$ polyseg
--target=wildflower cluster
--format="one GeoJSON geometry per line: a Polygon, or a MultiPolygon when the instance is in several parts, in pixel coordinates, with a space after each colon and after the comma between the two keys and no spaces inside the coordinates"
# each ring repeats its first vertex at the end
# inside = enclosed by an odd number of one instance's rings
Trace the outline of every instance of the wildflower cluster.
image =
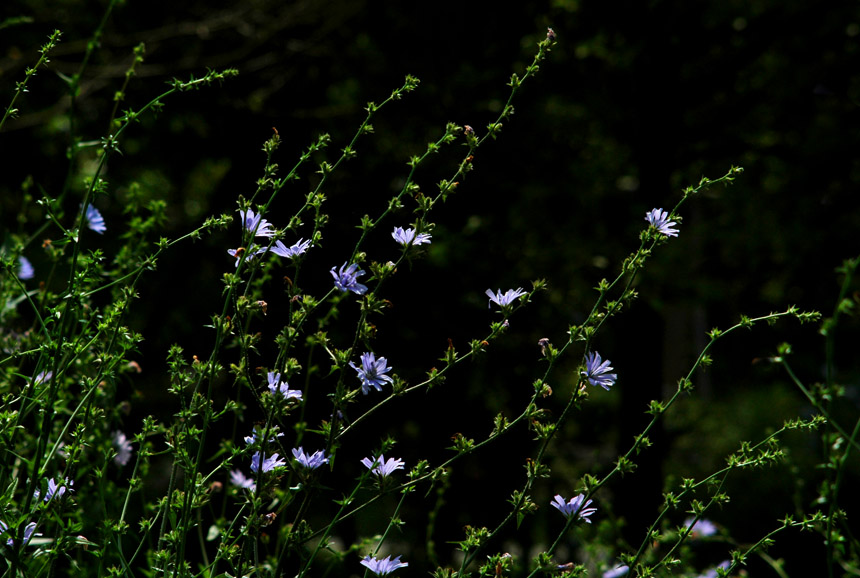
{"type": "MultiPolygon", "coordinates": [[[[289,248],[279,239],[275,239],[273,244],[262,247],[252,243],[250,248],[228,249],[227,253],[232,257],[236,258],[235,264],[237,268],[243,257],[249,261],[258,255],[270,252],[283,258],[294,259],[306,253],[311,246],[311,241],[300,239],[289,248]]],[[[273,238],[277,233],[271,224],[260,215],[255,213],[250,209],[243,210],[239,210],[241,218],[243,229],[247,231],[251,237],[273,238]]]]}
{"type": "Polygon", "coordinates": [[[302,398],[302,392],[299,390],[294,390],[290,389],[288,383],[280,381],[281,373],[268,372],[268,389],[273,395],[277,394],[285,399],[292,399],[300,401],[302,398]]]}
{"type": "MultiPolygon", "coordinates": [[[[712,577],[728,572],[771,541],[776,531],[724,562],[681,559],[693,548],[737,543],[722,517],[717,524],[703,517],[730,503],[725,481],[732,471],[774,464],[791,457],[779,443],[785,431],[825,429],[823,479],[814,512],[780,526],[822,533],[830,559],[852,573],[860,564],[839,503],[839,486],[858,447],[857,437],[828,411],[845,391],[835,382],[830,358],[826,383],[807,388],[788,365],[789,346],[782,346],[771,362],[782,365],[817,415],[787,422],[756,445],[746,441],[715,473],[700,480],[685,478],[664,493],[665,504],[637,546],[621,539],[608,516],[611,481],[619,492],[651,441],[658,422],[693,387],[692,378],[708,362],[711,344],[736,330],[788,316],[810,322],[816,315],[792,308],[708,333],[710,340],[672,396],[649,402],[650,421],[615,460],[580,460],[566,436],[600,431],[589,418],[588,390],[617,401],[613,390],[619,373],[594,347],[607,341],[602,328],[632,302],[643,283],[637,272],[662,244],[679,235],[680,207],[647,211],[640,246],[619,266],[616,278],[600,280],[593,309],[576,302],[566,342],[549,336],[555,327],[526,328],[515,320],[547,283],[534,280],[531,290],[464,288],[484,329],[463,339],[473,320],[455,320],[444,335],[431,323],[417,328],[442,345],[435,358],[403,346],[413,328],[385,315],[401,301],[391,288],[420,256],[438,257],[452,241],[431,221],[432,209],[460,189],[487,139],[496,139],[513,115],[513,100],[523,83],[535,74],[560,35],[550,28],[539,33],[535,62],[509,80],[510,97],[488,124],[450,125],[421,153],[411,157],[399,191],[386,201],[370,197],[352,247],[339,247],[344,235],[329,234],[328,177],[357,155],[379,109],[418,88],[411,76],[382,103],[367,103],[365,120],[335,160],[328,156],[329,135],[319,136],[285,175],[278,163],[279,131],[262,146],[267,159],[256,191],[238,200],[239,227],[229,244],[218,237],[214,256],[199,245],[187,249],[222,271],[223,288],[195,279],[195,291],[217,299],[217,311],[205,320],[205,338],[169,348],[166,366],[144,363],[138,324],[185,322],[197,309],[173,310],[176,290],[158,301],[158,317],[137,314],[136,307],[149,272],[178,244],[229,228],[236,214],[209,217],[196,229],[171,239],[162,237],[170,212],[139,183],[109,184],[104,177],[111,158],[111,178],[124,176],[117,153],[127,128],[164,107],[167,97],[221,82],[236,71],[210,71],[201,77],[172,81],[165,91],[137,109],[110,113],[102,139],[86,140],[70,106],[67,183],[54,199],[46,187],[38,206],[43,224],[25,233],[9,231],[0,246],[0,390],[0,431],[6,456],[0,459],[0,540],[12,575],[55,576],[67,567],[81,574],[187,575],[193,559],[199,575],[224,576],[347,574],[363,571],[382,577],[406,567],[437,563],[436,578],[474,574],[498,578],[516,575],[533,562],[494,547],[511,542],[510,552],[537,550],[534,571],[581,576],[593,569],[604,578],[671,573],[712,577]],[[466,524],[461,541],[445,535],[444,519],[462,480],[482,474],[489,445],[509,443],[523,456],[527,476],[509,476],[504,463],[491,463],[495,485],[511,488],[507,508],[490,527],[466,524]],[[554,514],[546,505],[549,487],[574,474],[583,492],[568,499],[557,493],[549,503],[566,521],[549,525],[550,541],[536,525],[554,514]],[[457,156],[434,187],[424,185],[428,158],[444,148],[457,156]],[[494,382],[485,365],[461,363],[480,356],[492,363],[518,363],[494,382]],[[451,440],[450,453],[419,454],[421,438],[451,440]],[[588,560],[559,563],[573,533],[588,560]],[[301,196],[287,194],[312,163],[319,163],[301,196]],[[442,552],[418,549],[444,541],[460,549],[449,561],[442,552]],[[473,399],[500,407],[489,417],[473,399]],[[497,346],[513,343],[517,355],[500,355],[497,346]],[[410,209],[410,227],[393,226],[404,214],[410,209]],[[535,437],[527,445],[511,438],[526,432],[535,437]],[[317,263],[324,249],[341,256],[317,263]],[[480,397],[463,388],[480,382],[480,397]],[[394,447],[404,448],[404,458],[390,457],[394,447]],[[99,154],[83,155],[100,142],[99,154]]],[[[823,336],[856,307],[849,284],[823,336]]],[[[81,94],[81,72],[64,78],[75,105],[81,94]]],[[[144,56],[140,46],[125,76],[128,80],[144,56]]],[[[732,179],[738,168],[691,191],[732,179]]],[[[860,261],[845,264],[843,275],[852,276],[860,261]]],[[[102,24],[86,50],[97,50],[102,24]]],[[[618,403],[605,403],[599,423],[618,403]]],[[[30,225],[24,210],[18,229],[30,225]]],[[[124,101],[125,84],[114,100],[124,101]]]]}

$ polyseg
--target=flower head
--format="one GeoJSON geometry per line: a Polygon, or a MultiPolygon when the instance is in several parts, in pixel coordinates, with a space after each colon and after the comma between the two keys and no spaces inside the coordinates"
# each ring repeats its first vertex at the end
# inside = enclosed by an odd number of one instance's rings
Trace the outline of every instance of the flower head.
{"type": "Polygon", "coordinates": [[[673,228],[677,223],[673,221],[669,221],[668,213],[660,208],[655,208],[646,214],[645,220],[647,220],[651,226],[655,227],[661,234],[668,236],[677,237],[679,231],[673,228]]]}
{"type": "Polygon", "coordinates": [[[371,472],[377,475],[381,478],[385,478],[391,474],[396,470],[404,468],[404,463],[401,459],[389,458],[386,462],[384,455],[380,454],[380,456],[372,460],[368,458],[364,458],[360,461],[364,466],[371,470],[371,472]]]}
{"type": "Polygon", "coordinates": [[[230,473],[231,483],[236,486],[248,489],[253,492],[256,491],[256,485],[253,478],[246,478],[243,473],[239,470],[232,470],[230,473]]]}
{"type": "Polygon", "coordinates": [[[230,256],[236,259],[234,267],[238,267],[243,255],[246,255],[245,260],[249,261],[255,257],[258,254],[267,250],[265,248],[261,249],[256,245],[252,245],[250,250],[244,248],[232,249],[228,249],[227,252],[230,256]]]}
{"type": "MultiPolygon", "coordinates": [[[[53,479],[49,479],[47,490],[44,498],[44,502],[49,502],[56,496],[58,499],[63,497],[66,491],[71,492],[75,491],[70,487],[74,485],[74,481],[65,477],[65,481],[59,484],[53,479]]],[[[34,498],[38,499],[40,495],[40,490],[34,490],[34,498]]]]}
{"type": "Polygon", "coordinates": [[[299,390],[290,390],[287,382],[280,382],[280,373],[268,372],[268,388],[272,394],[279,393],[286,399],[292,399],[302,400],[302,392],[299,390]]]}
{"type": "MultiPolygon", "coordinates": [[[[24,532],[23,543],[25,547],[29,543],[34,534],[36,527],[36,522],[31,522],[26,525],[24,532]]],[[[7,525],[2,521],[0,521],[0,534],[7,533],[9,529],[7,525]]],[[[14,538],[9,538],[6,542],[8,546],[14,546],[14,538]]],[[[35,536],[41,536],[41,533],[36,533],[35,536]]]]}
{"type": "Polygon", "coordinates": [[[384,356],[376,359],[375,354],[371,352],[366,352],[361,355],[361,367],[357,367],[353,362],[350,362],[350,366],[355,369],[361,381],[363,395],[369,393],[371,387],[375,388],[378,392],[382,390],[382,385],[387,382],[392,384],[393,380],[390,376],[384,374],[391,370],[387,365],[387,360],[384,356]]]}
{"type": "Polygon", "coordinates": [[[292,453],[296,460],[305,468],[313,470],[329,462],[329,458],[325,457],[325,453],[324,450],[319,450],[311,454],[305,454],[301,446],[298,448],[293,448],[292,453]]]}
{"type": "Polygon", "coordinates": [[[629,566],[625,565],[621,565],[613,569],[608,570],[602,574],[602,578],[618,578],[625,575],[629,572],[629,566]]]}
{"type": "Polygon", "coordinates": [[[106,230],[106,226],[103,218],[99,211],[92,205],[88,205],[86,209],[85,216],[87,221],[87,225],[90,229],[99,234],[103,234],[106,230]]]}
{"type": "MultiPolygon", "coordinates": [[[[257,441],[257,437],[258,431],[256,427],[254,427],[251,435],[243,438],[247,445],[251,445],[257,441]]],[[[276,437],[281,437],[285,434],[281,433],[277,433],[275,437],[271,437],[268,441],[271,443],[275,442],[276,437]]],[[[269,430],[270,434],[274,429],[274,428],[269,430]]]]}
{"type": "Polygon", "coordinates": [[[51,380],[53,377],[53,371],[44,371],[44,370],[37,374],[34,380],[34,385],[38,385],[44,382],[51,380]]]}
{"type": "Polygon", "coordinates": [[[415,229],[409,228],[405,230],[400,227],[395,227],[392,236],[397,242],[405,247],[409,245],[413,245],[430,244],[431,235],[427,233],[416,233],[415,229]]]}
{"type": "Polygon", "coordinates": [[[240,260],[241,262],[241,257],[244,250],[240,251],[240,249],[228,249],[227,251],[230,256],[236,258],[235,267],[238,267],[240,260]]]}
{"type": "Polygon", "coordinates": [[[285,460],[279,458],[279,453],[274,453],[269,457],[263,458],[262,467],[261,466],[261,452],[258,451],[253,454],[250,469],[256,473],[261,470],[263,473],[271,471],[277,467],[281,467],[286,465],[285,460]]]}
{"type": "Polygon", "coordinates": [[[261,215],[255,214],[253,210],[249,209],[245,211],[240,209],[239,212],[242,218],[242,223],[245,228],[257,237],[270,237],[274,236],[275,232],[272,228],[272,225],[266,220],[261,218],[261,215]]]}
{"type": "Polygon", "coordinates": [[[591,385],[599,385],[608,391],[617,379],[617,374],[610,373],[613,369],[610,365],[610,360],[603,361],[598,352],[590,352],[586,357],[586,371],[581,372],[582,376],[587,378],[591,385]]]}
{"type": "Polygon", "coordinates": [[[399,568],[408,566],[408,563],[400,562],[400,555],[393,559],[389,556],[383,559],[378,560],[368,555],[361,562],[361,564],[368,568],[372,572],[378,576],[383,576],[399,568]]]}
{"type": "Polygon", "coordinates": [[[538,344],[541,350],[541,355],[546,355],[547,347],[551,346],[549,338],[544,337],[544,338],[539,339],[538,344]]]}
{"type": "MultiPolygon", "coordinates": [[[[299,241],[289,247],[279,240],[276,241],[274,246],[272,246],[269,250],[279,256],[291,259],[303,254],[311,247],[311,241],[299,239],[299,241]]],[[[265,248],[256,252],[258,253],[267,251],[265,248]]]]}
{"type": "Polygon", "coordinates": [[[692,524],[690,531],[690,535],[693,539],[712,536],[717,533],[717,526],[707,519],[700,519],[696,522],[694,517],[688,517],[683,524],[685,528],[690,528],[692,524]]]}
{"type": "Polygon", "coordinates": [[[345,263],[339,269],[336,274],[334,267],[329,271],[334,278],[334,285],[342,292],[351,291],[360,295],[364,294],[368,290],[367,286],[357,282],[357,277],[366,274],[363,270],[358,269],[358,265],[353,263],[348,265],[345,263]]]}
{"type": "Polygon", "coordinates": [[[501,307],[508,307],[513,301],[526,293],[522,288],[515,289],[510,289],[503,294],[500,289],[494,294],[491,289],[486,289],[485,294],[489,297],[488,308],[491,307],[491,303],[495,303],[501,307]]]}
{"type": "Polygon", "coordinates": [[[122,466],[127,464],[131,456],[133,449],[130,442],[123,432],[117,430],[112,433],[112,445],[116,448],[117,452],[113,459],[116,464],[122,466]]]}
{"type": "Polygon", "coordinates": [[[588,523],[592,522],[587,518],[592,515],[597,509],[588,507],[593,501],[589,500],[583,504],[584,498],[584,494],[579,494],[566,502],[561,495],[556,495],[551,503],[552,506],[556,508],[568,519],[572,514],[588,523]]]}
{"type": "Polygon", "coordinates": [[[18,256],[18,263],[19,265],[17,273],[18,278],[22,280],[26,280],[30,279],[34,277],[34,269],[32,265],[28,259],[23,256],[18,256]]]}

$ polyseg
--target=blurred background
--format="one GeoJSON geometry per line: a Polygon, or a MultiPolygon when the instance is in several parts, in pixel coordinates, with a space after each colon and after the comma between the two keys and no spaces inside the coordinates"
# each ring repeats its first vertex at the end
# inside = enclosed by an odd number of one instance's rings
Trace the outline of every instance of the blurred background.
{"type": "MultiPolygon", "coordinates": [[[[499,139],[485,143],[457,193],[434,212],[433,243],[423,257],[398,274],[386,289],[394,308],[378,319],[377,353],[386,356],[398,375],[416,384],[452,341],[460,351],[484,336],[496,315],[488,311],[483,290],[530,286],[531,279],[546,278],[550,288],[513,319],[510,331],[478,361],[456,371],[444,386],[384,413],[342,449],[345,463],[355,463],[389,433],[401,441],[392,453],[412,464],[422,457],[438,463],[454,432],[481,439],[489,433],[495,413],[516,416],[543,370],[537,339],[564,344],[568,325],[585,320],[599,279],[614,277],[623,258],[636,248],[648,209],[674,207],[684,187],[742,165],[744,172],[731,187],[715,186],[683,206],[680,236],[658,250],[637,283],[638,303],[606,326],[594,345],[620,375],[613,392],[595,391],[549,456],[554,475],[534,496],[542,511],[490,550],[532,546],[550,540],[559,522],[546,505],[555,492],[570,497],[583,473],[605,474],[648,420],[647,401],[669,395],[706,343],[706,331],[793,305],[831,315],[841,281],[834,268],[860,252],[858,109],[860,98],[860,4],[788,0],[679,2],[553,0],[501,6],[498,2],[253,1],[129,2],[115,7],[83,77],[76,130],[83,140],[100,139],[135,46],[145,42],[146,52],[121,107],[138,108],[165,89],[167,81],[232,66],[240,75],[219,87],[173,96],[160,116],[149,115],[127,132],[108,168],[109,195],[96,202],[107,223],[106,252],[120,233],[123,197],[134,182],[144,196],[168,201],[167,238],[182,235],[213,214],[235,213],[237,195],[251,196],[264,165],[263,144],[275,127],[283,139],[277,162],[289,168],[319,133],[331,133],[330,163],[363,120],[365,103],[383,101],[408,73],[421,79],[420,89],[386,108],[373,122],[376,133],[359,141],[358,157],[334,175],[325,190],[332,222],[306,264],[305,291],[319,295],[330,287],[329,268],[348,258],[362,214],[378,215],[405,181],[408,159],[442,135],[446,121],[472,125],[480,136],[507,100],[510,73],[522,74],[551,25],[559,40],[537,76],[523,87],[499,139]]],[[[654,432],[655,447],[640,456],[638,472],[612,483],[597,497],[603,532],[619,531],[618,551],[637,546],[661,501],[664,484],[713,473],[742,440],[759,441],[789,418],[811,414],[801,395],[767,359],[784,340],[793,343],[798,373],[809,383],[823,379],[824,341],[814,328],[790,321],[733,336],[714,348],[715,366],[694,378],[696,388],[654,432]]],[[[53,28],[62,29],[62,41],[17,105],[22,114],[1,135],[0,217],[5,235],[37,226],[16,220],[27,178],[52,196],[67,178],[68,100],[60,75],[75,75],[106,1],[5,1],[0,11],[7,24],[0,33],[0,78],[5,102],[53,28]]],[[[167,411],[165,354],[173,342],[190,354],[208,354],[212,336],[202,329],[221,299],[221,275],[234,264],[225,251],[238,243],[238,223],[233,228],[167,254],[144,283],[129,324],[147,337],[139,356],[143,372],[131,384],[135,415],[167,411]]],[[[819,479],[811,467],[822,452],[814,436],[797,435],[787,465],[729,478],[730,505],[707,515],[742,543],[755,542],[786,514],[810,510],[819,479]]],[[[437,555],[445,565],[464,524],[493,527],[505,515],[504,500],[523,482],[523,464],[534,448],[523,430],[455,470],[436,525],[437,555]]],[[[849,427],[858,412],[857,324],[844,323],[837,344],[838,380],[849,388],[834,409],[849,427]]],[[[824,562],[821,538],[797,533],[770,551],[774,558],[787,557],[789,574],[824,562]]],[[[420,168],[416,180],[428,194],[453,174],[464,150],[458,142],[420,168]]],[[[266,218],[281,227],[317,181],[310,166],[273,206],[266,218]]],[[[549,380],[555,392],[546,407],[560,413],[574,384],[581,351],[574,350],[549,380]]],[[[397,251],[387,232],[413,220],[408,206],[383,225],[366,249],[372,260],[396,259],[397,251]]],[[[428,500],[405,513],[404,544],[422,542],[428,500]]],[[[260,331],[274,337],[286,321],[275,293],[260,331]]],[[[344,529],[343,540],[382,530],[381,521],[363,520],[364,527],[344,529]]],[[[93,155],[81,154],[73,171],[78,183],[93,168],[93,155]]],[[[409,551],[410,571],[433,565],[418,548],[409,551]]],[[[28,253],[37,269],[41,258],[35,245],[28,253]]]]}

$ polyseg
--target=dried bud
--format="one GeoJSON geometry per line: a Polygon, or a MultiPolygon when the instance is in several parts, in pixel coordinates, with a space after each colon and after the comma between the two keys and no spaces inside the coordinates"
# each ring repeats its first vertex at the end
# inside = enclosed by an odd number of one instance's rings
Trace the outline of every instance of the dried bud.
{"type": "Polygon", "coordinates": [[[270,525],[276,520],[277,514],[273,512],[272,513],[268,513],[262,516],[261,521],[261,526],[266,527],[270,525]]]}
{"type": "Polygon", "coordinates": [[[547,32],[547,39],[551,41],[555,41],[556,39],[556,35],[552,28],[548,27],[547,32]]]}
{"type": "Polygon", "coordinates": [[[538,344],[541,350],[541,355],[546,355],[546,348],[550,343],[549,339],[545,337],[544,338],[539,339],[538,344]]]}

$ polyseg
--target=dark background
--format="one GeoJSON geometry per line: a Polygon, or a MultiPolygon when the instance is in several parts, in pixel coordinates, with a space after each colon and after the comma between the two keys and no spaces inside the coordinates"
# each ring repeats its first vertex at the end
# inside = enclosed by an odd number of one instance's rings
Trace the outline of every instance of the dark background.
{"type": "MultiPolygon", "coordinates": [[[[275,126],[283,139],[278,162],[288,168],[319,132],[331,133],[330,162],[364,118],[364,103],[382,100],[411,73],[422,80],[418,91],[384,109],[374,122],[376,133],[359,142],[359,157],[334,176],[325,191],[332,222],[303,275],[306,291],[319,294],[330,287],[329,268],[346,260],[361,214],[378,214],[408,175],[407,160],[441,135],[447,121],[473,125],[480,136],[507,99],[510,73],[522,73],[550,25],[560,41],[515,102],[516,113],[496,141],[483,145],[458,193],[432,215],[437,225],[427,256],[396,277],[387,290],[395,308],[378,320],[376,351],[387,356],[399,375],[416,383],[452,340],[462,350],[488,330],[485,288],[529,287],[530,279],[546,278],[551,289],[513,319],[510,333],[486,355],[412,406],[386,412],[342,450],[344,462],[363,457],[389,432],[401,440],[394,453],[412,464],[423,456],[438,462],[452,433],[485,437],[498,410],[513,418],[542,370],[536,344],[541,336],[563,344],[567,326],[585,319],[601,277],[614,277],[622,259],[637,246],[646,210],[673,207],[684,187],[742,165],[744,172],[732,187],[715,187],[684,205],[680,237],[659,249],[637,284],[641,298],[632,309],[610,323],[594,345],[613,362],[620,380],[611,393],[597,391],[550,456],[555,475],[534,496],[543,509],[515,538],[526,546],[552,536],[558,521],[546,505],[554,493],[572,494],[582,473],[605,473],[646,422],[647,401],[670,393],[706,342],[705,331],[792,305],[831,313],[840,281],[833,269],[858,252],[858,121],[860,6],[791,1],[618,2],[559,0],[502,6],[498,3],[302,2],[132,2],[114,9],[82,84],[79,133],[98,139],[135,45],[146,42],[146,59],[129,86],[128,106],[139,107],[163,90],[165,80],[235,66],[241,75],[222,86],[172,97],[163,113],[131,128],[107,171],[114,195],[98,202],[109,228],[104,246],[116,239],[123,187],[137,181],[147,195],[169,201],[168,238],[182,235],[211,214],[235,211],[235,197],[252,193],[265,161],[260,147],[275,126]]],[[[789,418],[809,411],[781,373],[763,361],[782,340],[794,343],[799,370],[808,382],[822,379],[823,341],[812,328],[788,322],[732,337],[715,348],[716,363],[655,435],[656,447],[641,457],[639,471],[611,485],[598,497],[600,510],[636,546],[656,510],[665,477],[700,477],[719,468],[741,439],[757,441],[789,418]]],[[[1,30],[0,74],[6,99],[52,29],[64,31],[48,69],[39,72],[0,141],[4,170],[0,191],[3,225],[15,232],[19,185],[29,174],[51,195],[66,178],[67,99],[56,73],[74,74],[105,2],[4,2],[2,16],[29,16],[33,21],[1,30]]],[[[203,356],[212,339],[201,327],[220,302],[220,276],[233,265],[226,252],[238,236],[237,227],[167,255],[139,291],[141,298],[129,324],[145,335],[137,410],[148,414],[165,401],[164,355],[171,342],[203,356]]],[[[797,477],[789,466],[733,479],[731,504],[710,516],[742,543],[755,541],[787,513],[810,508],[818,474],[804,469],[820,452],[813,438],[797,438],[797,477]]],[[[502,502],[523,479],[522,463],[533,449],[526,441],[486,452],[457,469],[436,532],[443,564],[464,524],[494,526],[505,512],[502,502]]],[[[857,410],[856,325],[841,334],[836,367],[851,396],[841,403],[849,425],[857,410]]],[[[421,168],[416,181],[427,191],[452,174],[462,152],[458,143],[421,168]]],[[[820,537],[806,534],[803,560],[792,556],[795,534],[770,554],[789,557],[789,572],[824,565],[820,537]]],[[[311,167],[272,207],[271,222],[291,213],[316,180],[311,167]]],[[[555,372],[549,409],[559,412],[575,379],[578,350],[555,372]]],[[[412,220],[409,207],[384,224],[367,249],[380,262],[397,256],[387,231],[412,220]]],[[[422,502],[406,515],[405,541],[423,540],[422,502]]],[[[260,331],[274,335],[284,323],[276,296],[260,331]]],[[[409,551],[410,572],[422,570],[421,548],[409,551]]],[[[383,530],[367,521],[362,534],[383,530]]]]}

